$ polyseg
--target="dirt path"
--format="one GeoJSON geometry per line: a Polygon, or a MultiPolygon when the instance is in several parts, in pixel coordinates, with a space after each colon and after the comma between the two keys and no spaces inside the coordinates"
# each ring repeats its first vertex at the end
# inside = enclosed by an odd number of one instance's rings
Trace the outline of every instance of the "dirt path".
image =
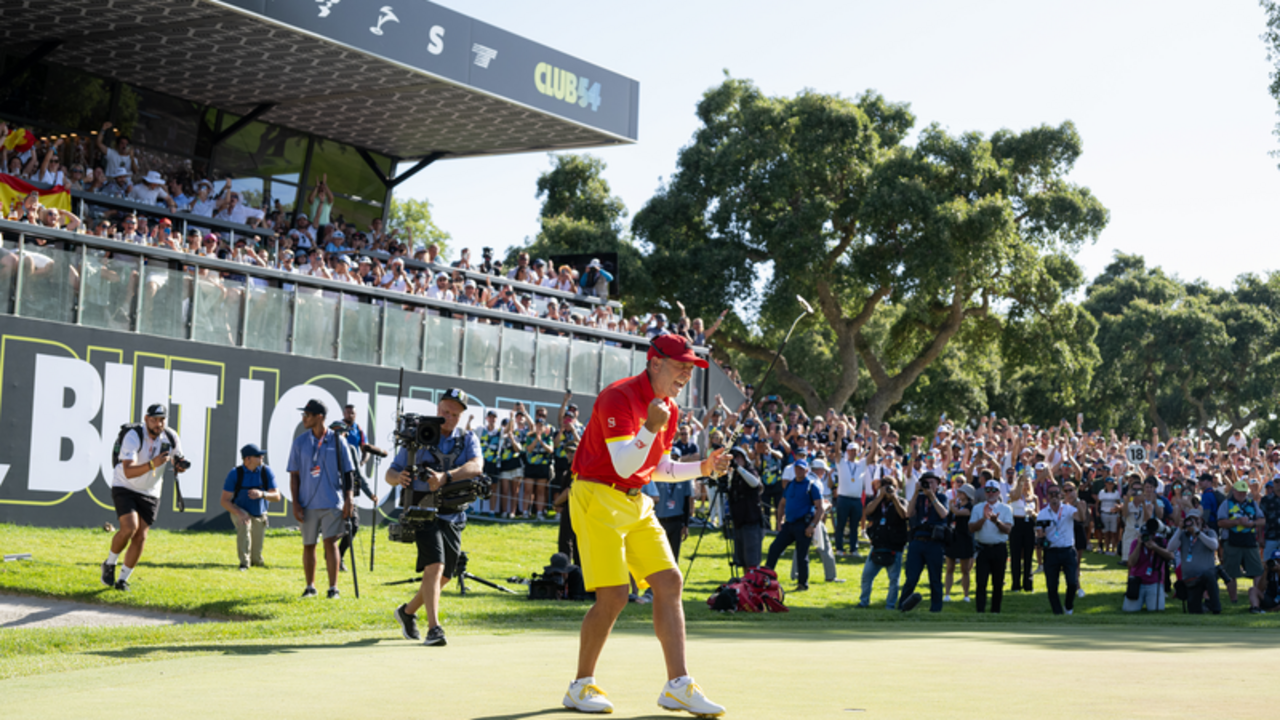
{"type": "Polygon", "coordinates": [[[209,620],[192,616],[160,612],[122,609],[92,604],[71,602],[4,594],[0,594],[0,630],[12,628],[38,628],[92,626],[162,625],[209,622],[209,620]]]}

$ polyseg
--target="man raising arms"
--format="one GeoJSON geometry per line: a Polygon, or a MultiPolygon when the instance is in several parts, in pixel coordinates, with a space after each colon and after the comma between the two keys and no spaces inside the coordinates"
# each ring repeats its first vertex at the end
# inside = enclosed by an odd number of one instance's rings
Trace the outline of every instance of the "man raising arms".
{"type": "Polygon", "coordinates": [[[673,398],[688,384],[693,366],[707,368],[707,362],[697,357],[685,337],[666,333],[651,340],[645,373],[610,384],[598,397],[571,469],[575,478],[569,500],[573,528],[578,537],[586,590],[596,592],[596,600],[582,624],[577,675],[563,699],[564,706],[584,712],[611,713],[614,707],[594,681],[595,665],[617,618],[628,602],[629,571],[641,589],[653,587],[654,629],[663,649],[669,679],[657,700],[660,707],[706,717],[722,716],[725,708],[708,700],[687,672],[685,661],[685,625],[681,600],[683,580],[650,499],[639,491],[648,481],[675,482],[726,472],[729,458],[721,449],[700,462],[676,463],[668,457],[678,426],[678,410],[673,398]]]}

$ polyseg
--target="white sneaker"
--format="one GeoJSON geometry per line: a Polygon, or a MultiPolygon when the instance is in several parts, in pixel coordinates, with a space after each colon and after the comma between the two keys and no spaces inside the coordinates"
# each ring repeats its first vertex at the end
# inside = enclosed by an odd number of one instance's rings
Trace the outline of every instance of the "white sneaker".
{"type": "Polygon", "coordinates": [[[725,713],[725,708],[707,699],[701,689],[693,679],[689,678],[681,687],[675,687],[670,680],[664,687],[658,699],[659,707],[671,711],[686,711],[698,717],[719,717],[725,713]]]}
{"type": "Polygon", "coordinates": [[[1037,565],[1037,566],[1034,571],[1033,574],[1042,574],[1043,572],[1043,565],[1037,565]]]}
{"type": "Polygon", "coordinates": [[[967,603],[971,602],[971,601],[970,597],[966,595],[965,597],[964,595],[963,601],[967,603]]]}
{"type": "Polygon", "coordinates": [[[944,603],[948,603],[952,601],[951,597],[948,595],[944,595],[943,601],[944,603]]]}
{"type": "Polygon", "coordinates": [[[1077,596],[1078,598],[1082,598],[1086,597],[1086,593],[1084,589],[1083,588],[1079,588],[1077,592],[1077,596]]]}
{"type": "Polygon", "coordinates": [[[614,705],[608,700],[604,691],[594,684],[594,678],[589,677],[575,680],[569,687],[563,699],[563,705],[568,708],[587,713],[613,713],[614,705]]]}

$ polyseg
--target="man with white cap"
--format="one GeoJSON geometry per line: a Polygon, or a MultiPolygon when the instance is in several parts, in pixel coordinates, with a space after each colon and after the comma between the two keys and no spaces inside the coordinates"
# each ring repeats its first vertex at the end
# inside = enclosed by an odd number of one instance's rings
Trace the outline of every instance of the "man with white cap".
{"type": "Polygon", "coordinates": [[[108,181],[99,191],[101,194],[114,197],[124,198],[128,196],[131,187],[130,174],[128,170],[122,167],[117,167],[107,172],[108,181]]]}
{"type": "Polygon", "coordinates": [[[582,295],[595,297],[606,300],[608,299],[608,284],[613,281],[613,276],[603,268],[600,259],[592,259],[580,282],[580,291],[582,295]]]}
{"type": "Polygon", "coordinates": [[[134,185],[129,191],[128,199],[151,205],[166,205],[170,212],[176,212],[177,208],[176,203],[164,189],[165,182],[163,177],[157,170],[150,170],[140,182],[134,185]]]}
{"type": "Polygon", "coordinates": [[[975,564],[977,581],[976,596],[976,609],[978,613],[986,613],[987,588],[988,578],[992,583],[991,612],[997,614],[1001,612],[1005,568],[1008,556],[1007,542],[1013,523],[1013,515],[1010,506],[1001,501],[1001,485],[997,480],[989,479],[984,485],[985,500],[975,505],[970,516],[969,528],[973,533],[977,551],[975,564]]]}

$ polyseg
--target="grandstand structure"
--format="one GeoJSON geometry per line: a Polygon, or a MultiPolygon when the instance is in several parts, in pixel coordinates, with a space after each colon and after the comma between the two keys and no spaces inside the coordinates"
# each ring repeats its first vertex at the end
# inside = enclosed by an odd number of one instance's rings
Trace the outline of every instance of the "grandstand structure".
{"type": "MultiPolygon", "coordinates": [[[[464,420],[478,429],[488,408],[506,417],[515,406],[559,408],[567,389],[585,413],[602,387],[643,367],[648,341],[640,337],[302,275],[37,225],[0,220],[0,521],[58,526],[99,524],[112,519],[110,454],[118,429],[152,403],[166,401],[192,467],[180,480],[186,513],[177,513],[172,483],[165,489],[163,527],[201,527],[217,522],[220,485],[246,442],[259,443],[280,473],[304,403],[314,397],[329,405],[331,421],[349,403],[375,443],[389,448],[398,401],[406,412],[434,414],[436,398],[448,387],[462,387],[477,400],[464,420]]],[[[128,134],[150,167],[233,180],[240,191],[281,199],[287,210],[301,206],[308,188],[324,175],[337,198],[333,212],[356,224],[386,216],[396,185],[440,160],[519,152],[567,150],[637,141],[638,82],[423,0],[0,0],[0,120],[71,138],[91,136],[106,122],[128,134]]],[[[252,228],[84,192],[73,192],[79,214],[137,212],[230,235],[253,234],[252,228]]],[[[694,410],[719,393],[732,401],[737,390],[714,363],[685,389],[680,405],[694,410]]],[[[588,311],[604,302],[490,276],[486,281],[588,311]]],[[[288,518],[288,501],[270,513],[288,518]]]]}

